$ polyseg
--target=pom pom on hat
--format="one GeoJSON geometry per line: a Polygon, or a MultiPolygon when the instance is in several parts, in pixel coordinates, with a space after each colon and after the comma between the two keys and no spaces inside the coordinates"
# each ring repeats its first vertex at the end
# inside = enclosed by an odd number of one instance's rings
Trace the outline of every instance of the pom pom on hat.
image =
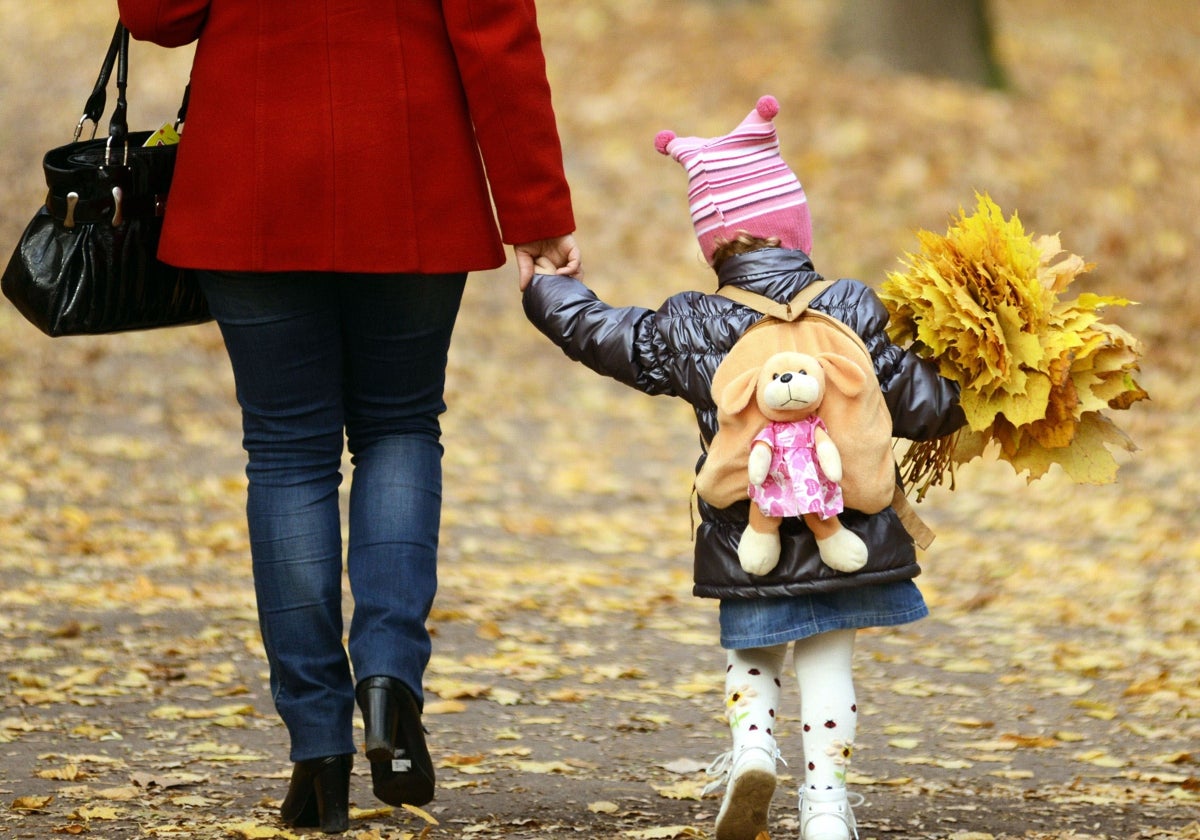
{"type": "Polygon", "coordinates": [[[764,95],[758,101],[756,105],[756,112],[765,120],[771,120],[779,113],[780,107],[776,98],[770,95],[764,95]]]}
{"type": "Polygon", "coordinates": [[[673,131],[665,130],[660,132],[656,135],[655,142],[655,148],[660,154],[669,155],[668,144],[677,137],[673,131]]]}
{"type": "Polygon", "coordinates": [[[742,232],[761,237],[779,237],[782,246],[811,253],[812,231],[806,196],[799,181],[780,156],[777,135],[772,119],[780,112],[779,102],[773,96],[764,95],[757,102],[754,108],[729,135],[713,138],[679,137],[672,131],[660,131],[655,139],[655,148],[661,153],[672,157],[684,166],[689,178],[689,205],[697,237],[706,258],[711,265],[715,251],[722,241],[732,241],[742,232]]]}

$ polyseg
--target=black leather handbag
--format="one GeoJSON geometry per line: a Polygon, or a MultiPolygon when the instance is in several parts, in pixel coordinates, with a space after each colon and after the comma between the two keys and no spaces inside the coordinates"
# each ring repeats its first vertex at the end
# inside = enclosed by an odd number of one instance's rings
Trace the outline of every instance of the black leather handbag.
{"type": "MultiPolygon", "coordinates": [[[[156,258],[165,204],[174,169],[177,145],[143,145],[154,132],[128,132],[126,87],[128,78],[129,32],[118,23],[94,87],[75,130],[74,142],[46,152],[42,165],[49,190],[47,199],[24,231],[0,281],[3,293],[29,321],[49,336],[90,335],[201,323],[211,318],[193,272],[166,265],[156,258]],[[108,83],[115,65],[117,101],[110,118],[108,138],[95,139],[95,129],[105,110],[108,83]],[[87,121],[93,122],[92,140],[78,139],[87,121]]],[[[176,120],[177,130],[186,118],[187,89],[176,120]]]]}

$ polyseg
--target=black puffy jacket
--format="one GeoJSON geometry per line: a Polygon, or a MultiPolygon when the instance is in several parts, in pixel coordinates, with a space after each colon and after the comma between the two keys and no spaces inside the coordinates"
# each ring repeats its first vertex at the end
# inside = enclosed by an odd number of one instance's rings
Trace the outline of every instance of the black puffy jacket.
{"type": "MultiPolygon", "coordinates": [[[[693,406],[703,441],[711,441],[716,429],[716,408],[710,389],[714,371],[740,336],[762,316],[720,295],[691,291],[673,295],[658,309],[608,306],[581,282],[568,277],[536,276],[523,298],[527,317],[572,359],[645,393],[681,397],[693,406]]],[[[695,541],[694,594],[704,597],[745,598],[793,595],[912,578],[920,572],[912,539],[891,507],[872,516],[848,509],[839,517],[844,525],[859,535],[869,547],[869,561],[862,570],[849,574],[835,571],[821,562],[812,534],[798,517],[783,520],[781,561],[767,576],[752,576],[741,570],[736,547],[748,520],[748,501],[719,510],[699,500],[700,524],[695,541]]],[[[889,314],[873,290],[856,280],[840,280],[816,297],[810,307],[839,319],[859,333],[869,350],[893,420],[894,436],[919,441],[947,435],[963,424],[957,385],[939,376],[934,365],[890,342],[885,332],[889,314]]],[[[784,303],[809,284],[820,279],[807,255],[799,251],[771,248],[732,257],[721,264],[717,286],[735,285],[784,303]]]]}

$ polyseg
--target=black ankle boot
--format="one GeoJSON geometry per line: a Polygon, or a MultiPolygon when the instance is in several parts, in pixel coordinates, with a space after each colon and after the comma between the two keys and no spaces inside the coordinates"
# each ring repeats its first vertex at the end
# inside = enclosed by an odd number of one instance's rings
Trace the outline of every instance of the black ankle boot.
{"type": "Polygon", "coordinates": [[[363,714],[366,737],[366,754],[371,764],[374,794],[383,802],[393,805],[424,805],[433,799],[435,782],[433,766],[425,741],[419,708],[411,691],[400,681],[392,677],[374,676],[362,680],[357,686],[356,697],[363,714]]]}
{"type": "Polygon", "coordinates": [[[325,833],[340,833],[349,829],[349,783],[353,761],[353,753],[312,759],[295,763],[288,792],[281,806],[280,813],[283,822],[295,827],[319,827],[325,833]]]}

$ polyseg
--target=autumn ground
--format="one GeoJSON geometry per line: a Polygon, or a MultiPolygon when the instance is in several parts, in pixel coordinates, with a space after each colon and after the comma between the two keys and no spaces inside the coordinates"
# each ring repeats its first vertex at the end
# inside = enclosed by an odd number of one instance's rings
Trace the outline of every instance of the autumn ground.
{"type": "MultiPolygon", "coordinates": [[[[970,464],[954,491],[934,489],[920,510],[938,532],[920,578],[935,617],[896,631],[863,633],[858,653],[861,720],[854,770],[863,839],[1200,838],[1200,605],[1195,416],[1200,388],[1189,353],[1200,316],[1193,266],[1200,253],[1200,15],[1191,1],[1115,5],[1099,0],[1004,0],[994,3],[1000,53],[1014,84],[1005,94],[839,66],[820,51],[832,1],[543,3],[542,19],[591,283],[613,302],[655,305],[670,292],[712,282],[694,252],[679,166],[654,154],[650,140],[660,127],[704,135],[727,131],[764,92],[780,98],[783,150],[806,184],[817,225],[817,267],[877,283],[923,227],[938,231],[982,189],[1040,233],[1062,232],[1064,246],[1097,263],[1087,288],[1137,299],[1141,306],[1108,314],[1145,341],[1142,383],[1154,397],[1115,418],[1139,445],[1112,486],[1074,486],[1057,473],[1031,485],[997,462],[970,464]]],[[[631,393],[570,364],[524,323],[510,270],[471,282],[451,363],[444,548],[427,719],[441,787],[427,815],[374,809],[365,761],[356,768],[352,837],[710,837],[717,800],[699,798],[703,766],[725,747],[714,605],[690,597],[689,486],[696,439],[684,406],[631,393]]],[[[286,737],[269,703],[246,558],[238,421],[220,340],[212,325],[160,333],[52,342],[0,307],[0,837],[291,837],[273,816],[287,782],[286,737]]],[[[112,21],[109,3],[0,1],[0,240],[13,243],[40,197],[38,153],[68,136],[112,21]]],[[[134,53],[133,121],[146,126],[169,115],[187,58],[144,48],[134,53]]],[[[777,794],[772,837],[796,837],[792,779],[777,794]]],[[[786,707],[781,743],[794,775],[803,763],[786,707]]]]}

